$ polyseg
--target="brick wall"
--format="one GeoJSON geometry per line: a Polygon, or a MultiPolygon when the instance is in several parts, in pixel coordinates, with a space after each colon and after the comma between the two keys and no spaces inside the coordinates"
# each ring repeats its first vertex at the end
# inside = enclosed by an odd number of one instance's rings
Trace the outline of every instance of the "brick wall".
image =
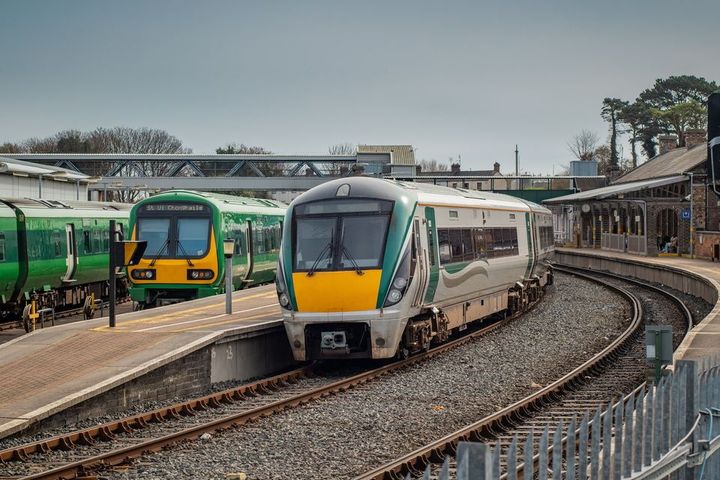
{"type": "Polygon", "coordinates": [[[73,424],[81,420],[126,410],[134,405],[150,401],[165,401],[181,396],[197,395],[208,389],[210,385],[211,345],[154,370],[99,395],[82,402],[39,422],[28,429],[25,433],[30,433],[69,424],[73,424]]]}
{"type": "Polygon", "coordinates": [[[720,232],[698,231],[696,235],[696,239],[694,251],[695,256],[700,258],[709,259],[713,258],[713,252],[716,245],[720,245],[720,232]]]}

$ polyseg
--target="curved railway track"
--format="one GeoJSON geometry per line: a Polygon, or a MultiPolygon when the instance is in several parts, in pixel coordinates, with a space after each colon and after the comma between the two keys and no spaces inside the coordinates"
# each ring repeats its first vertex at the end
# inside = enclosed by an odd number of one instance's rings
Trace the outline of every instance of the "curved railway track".
{"type": "MultiPolygon", "coordinates": [[[[595,356],[566,375],[535,393],[483,419],[356,478],[360,480],[400,479],[419,476],[430,478],[435,477],[440,469],[449,470],[454,469],[456,449],[460,441],[478,441],[497,444],[506,452],[515,438],[519,438],[518,446],[520,451],[531,434],[536,445],[545,427],[554,427],[561,419],[566,427],[573,418],[581,418],[583,414],[607,405],[611,396],[620,397],[642,387],[645,378],[644,367],[644,345],[642,341],[641,328],[645,323],[650,323],[654,320],[646,317],[643,304],[658,302],[672,303],[679,315],[675,316],[676,326],[686,332],[692,327],[692,315],[682,301],[672,294],[658,287],[640,281],[602,272],[582,273],[581,269],[554,267],[559,271],[601,282],[627,298],[633,305],[633,319],[623,334],[595,356]]],[[[563,433],[563,442],[568,438],[567,427],[563,433]]],[[[582,465],[583,459],[579,459],[574,465],[582,465]]],[[[676,339],[674,347],[680,343],[676,339]]],[[[537,456],[532,460],[537,463],[537,456]]]]}
{"type": "Polygon", "coordinates": [[[246,423],[314,400],[345,391],[426,360],[479,336],[486,334],[517,317],[513,316],[496,320],[452,341],[438,346],[426,352],[361,373],[336,380],[316,375],[316,365],[306,366],[286,373],[163,408],[130,416],[105,424],[79,430],[10,448],[0,451],[0,472],[8,470],[9,474],[0,473],[0,479],[18,478],[35,479],[66,479],[89,475],[98,469],[125,463],[148,452],[158,451],[167,446],[185,440],[197,439],[203,434],[246,423]]]}

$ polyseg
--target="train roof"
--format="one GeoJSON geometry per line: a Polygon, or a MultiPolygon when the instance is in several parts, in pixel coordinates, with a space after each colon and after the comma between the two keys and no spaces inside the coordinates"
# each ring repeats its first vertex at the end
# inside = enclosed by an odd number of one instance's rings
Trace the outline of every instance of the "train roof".
{"type": "Polygon", "coordinates": [[[164,200],[176,199],[187,200],[192,200],[192,197],[200,197],[209,202],[212,203],[222,210],[231,210],[235,211],[264,213],[275,214],[283,214],[287,207],[284,203],[274,200],[249,197],[245,197],[222,194],[189,190],[172,190],[159,193],[138,202],[136,205],[164,200]]]}
{"type": "Polygon", "coordinates": [[[111,202],[102,202],[80,201],[23,198],[21,199],[2,199],[0,201],[4,206],[16,208],[23,212],[26,216],[33,217],[111,217],[109,218],[127,216],[132,206],[130,204],[111,202]]]}
{"type": "Polygon", "coordinates": [[[331,181],[320,185],[303,194],[295,200],[294,204],[313,201],[335,196],[339,185],[350,184],[350,196],[365,196],[395,200],[403,196],[407,196],[419,204],[465,207],[498,208],[513,210],[551,213],[547,208],[532,202],[508,195],[483,191],[453,188],[418,182],[397,181],[388,179],[381,179],[365,177],[350,177],[331,181]]]}

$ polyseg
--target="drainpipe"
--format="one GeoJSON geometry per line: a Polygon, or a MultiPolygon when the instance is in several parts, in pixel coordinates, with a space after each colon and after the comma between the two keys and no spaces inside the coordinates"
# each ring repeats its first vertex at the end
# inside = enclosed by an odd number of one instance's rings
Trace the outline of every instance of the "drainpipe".
{"type": "Polygon", "coordinates": [[[693,180],[693,171],[688,173],[690,180],[690,241],[690,247],[689,251],[691,259],[694,258],[694,209],[693,180]]]}

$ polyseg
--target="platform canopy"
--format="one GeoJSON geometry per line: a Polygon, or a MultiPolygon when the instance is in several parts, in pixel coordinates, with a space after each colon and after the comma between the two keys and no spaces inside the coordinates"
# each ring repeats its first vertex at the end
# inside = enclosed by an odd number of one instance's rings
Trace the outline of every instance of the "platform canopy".
{"type": "Polygon", "coordinates": [[[641,181],[623,183],[586,191],[549,199],[544,201],[545,204],[560,204],[591,200],[600,200],[635,191],[668,185],[684,181],[686,181],[688,177],[684,175],[675,175],[670,177],[650,179],[641,181]]]}

